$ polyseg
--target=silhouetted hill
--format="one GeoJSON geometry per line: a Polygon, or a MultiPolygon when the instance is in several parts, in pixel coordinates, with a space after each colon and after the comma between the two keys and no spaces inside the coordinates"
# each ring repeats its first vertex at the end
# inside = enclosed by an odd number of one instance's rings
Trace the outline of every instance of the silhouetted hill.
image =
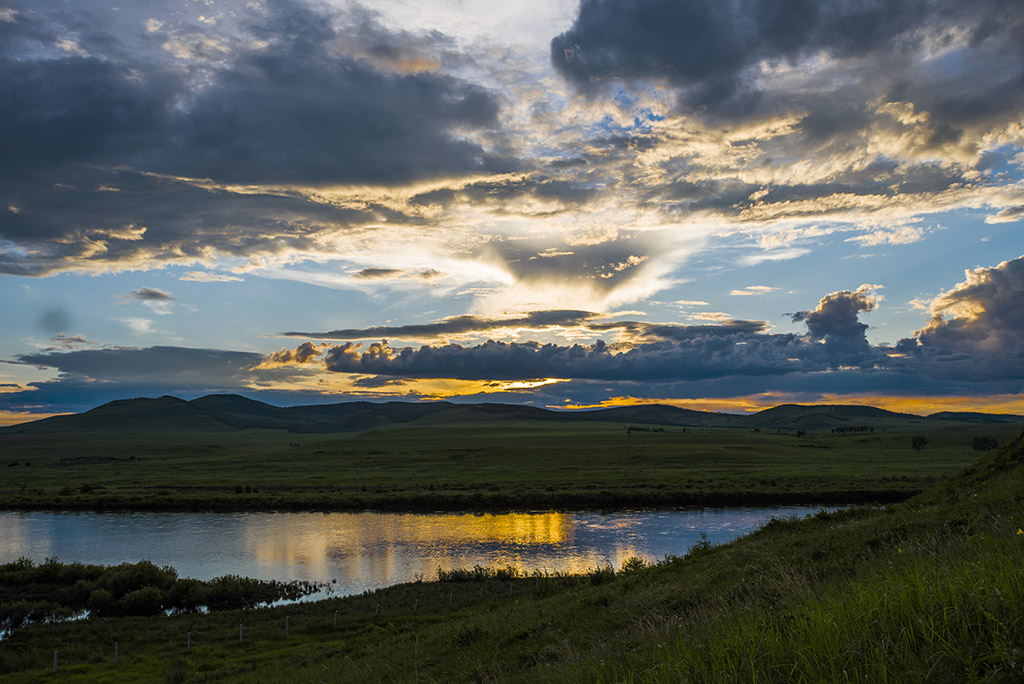
{"type": "Polygon", "coordinates": [[[890,427],[910,425],[925,422],[925,418],[911,414],[898,413],[869,406],[839,405],[807,405],[783,404],[742,418],[733,424],[738,427],[769,429],[820,431],[836,428],[864,426],[869,427],[890,427]]]}
{"type": "Polygon", "coordinates": [[[611,408],[575,413],[576,419],[627,423],[641,423],[690,427],[720,427],[738,424],[745,417],[732,414],[706,412],[663,405],[637,405],[611,408]]]}
{"type": "Polygon", "coordinates": [[[924,423],[971,423],[984,424],[1024,422],[1021,416],[943,412],[924,417],[865,406],[833,405],[782,405],[747,416],[706,412],[661,405],[638,405],[583,411],[562,411],[529,406],[491,403],[459,404],[448,402],[349,402],[289,407],[278,407],[236,395],[210,395],[189,401],[171,397],[118,400],[80,414],[54,417],[1,429],[0,434],[31,434],[84,431],[160,432],[171,431],[220,431],[254,429],[275,429],[296,432],[356,432],[374,428],[412,424],[455,425],[517,421],[578,422],[606,422],[627,425],[660,425],[678,427],[733,427],[741,429],[827,431],[839,429],[905,428],[924,423]]]}
{"type": "Polygon", "coordinates": [[[1005,423],[1024,423],[1024,416],[1005,414],[990,414],[974,412],[938,412],[928,416],[928,420],[936,420],[984,424],[1005,423]]]}
{"type": "Polygon", "coordinates": [[[158,398],[142,398],[117,400],[79,414],[58,416],[4,428],[5,433],[38,433],[92,431],[222,431],[231,429],[230,425],[199,411],[190,403],[175,397],[166,396],[158,398]]]}

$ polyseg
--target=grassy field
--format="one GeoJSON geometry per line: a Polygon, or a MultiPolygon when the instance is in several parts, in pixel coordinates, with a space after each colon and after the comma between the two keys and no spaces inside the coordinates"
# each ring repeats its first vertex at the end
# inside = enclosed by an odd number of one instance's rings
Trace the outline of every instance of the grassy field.
{"type": "Polygon", "coordinates": [[[863,507],[797,520],[781,520],[731,544],[715,547],[698,544],[686,555],[649,566],[637,561],[580,576],[519,578],[492,572],[470,573],[442,582],[411,583],[356,597],[260,610],[150,618],[126,618],[31,626],[0,643],[0,671],[11,684],[60,680],[68,682],[654,682],[1020,682],[1024,675],[1024,435],[1006,448],[980,456],[976,464],[919,496],[884,509],[863,507]],[[60,674],[52,675],[53,651],[58,651],[60,674]],[[120,663],[114,664],[114,642],[119,644],[120,663]]]}
{"type": "Polygon", "coordinates": [[[929,426],[843,434],[722,428],[649,427],[628,432],[623,426],[605,423],[571,424],[524,421],[489,425],[409,426],[339,434],[293,434],[282,431],[257,430],[144,433],[98,431],[69,434],[4,434],[0,439],[0,508],[223,510],[288,509],[458,510],[790,503],[849,503],[898,500],[914,494],[977,457],[971,442],[978,435],[1005,442],[1020,428],[1012,424],[929,426]],[[915,433],[929,440],[921,451],[910,445],[915,433]]]}

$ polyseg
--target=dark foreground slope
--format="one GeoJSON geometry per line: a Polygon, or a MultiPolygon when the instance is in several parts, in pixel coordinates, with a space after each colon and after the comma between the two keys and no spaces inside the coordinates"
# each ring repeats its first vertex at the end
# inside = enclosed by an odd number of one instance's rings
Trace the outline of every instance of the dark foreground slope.
{"type": "Polygon", "coordinates": [[[349,599],[239,613],[41,625],[25,629],[0,646],[0,664],[10,682],[50,681],[54,649],[62,654],[61,682],[705,682],[1020,682],[1024,677],[1024,437],[924,494],[886,509],[858,508],[801,520],[781,520],[729,545],[708,548],[701,545],[652,566],[633,559],[617,570],[595,570],[582,576],[513,578],[511,571],[452,573],[463,581],[413,583],[349,599]],[[120,639],[121,663],[114,668],[111,644],[120,639]],[[192,633],[193,650],[185,651],[186,634],[192,633]],[[239,623],[244,623],[246,639],[239,642],[239,623]]]}

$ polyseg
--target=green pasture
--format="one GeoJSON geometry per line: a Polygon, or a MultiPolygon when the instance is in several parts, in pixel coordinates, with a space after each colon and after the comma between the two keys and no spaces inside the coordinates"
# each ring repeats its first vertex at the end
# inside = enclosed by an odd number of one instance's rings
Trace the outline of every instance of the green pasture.
{"type": "Polygon", "coordinates": [[[268,509],[404,509],[408,510],[609,507],[757,503],[894,501],[913,494],[978,457],[971,440],[980,436],[1006,442],[1019,428],[1013,424],[930,426],[849,433],[752,431],[748,429],[627,426],[599,423],[566,424],[525,421],[488,425],[408,426],[338,434],[293,434],[281,431],[7,434],[0,436],[0,508],[268,509]],[[928,439],[920,451],[911,447],[915,434],[928,439]]]}

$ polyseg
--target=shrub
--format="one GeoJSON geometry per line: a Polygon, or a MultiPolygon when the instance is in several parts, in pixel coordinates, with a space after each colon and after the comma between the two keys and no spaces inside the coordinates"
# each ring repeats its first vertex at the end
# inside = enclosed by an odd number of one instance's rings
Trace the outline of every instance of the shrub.
{"type": "Polygon", "coordinates": [[[147,586],[126,594],[120,602],[120,607],[126,615],[149,616],[159,614],[163,607],[163,592],[155,586],[147,586]]]}
{"type": "Polygon", "coordinates": [[[643,559],[635,556],[631,556],[624,561],[621,567],[621,572],[625,573],[634,572],[646,568],[649,564],[643,559]]]}
{"type": "Polygon", "coordinates": [[[90,594],[86,605],[89,610],[98,614],[104,614],[110,605],[112,600],[110,593],[106,590],[102,589],[95,589],[90,594]]]}

